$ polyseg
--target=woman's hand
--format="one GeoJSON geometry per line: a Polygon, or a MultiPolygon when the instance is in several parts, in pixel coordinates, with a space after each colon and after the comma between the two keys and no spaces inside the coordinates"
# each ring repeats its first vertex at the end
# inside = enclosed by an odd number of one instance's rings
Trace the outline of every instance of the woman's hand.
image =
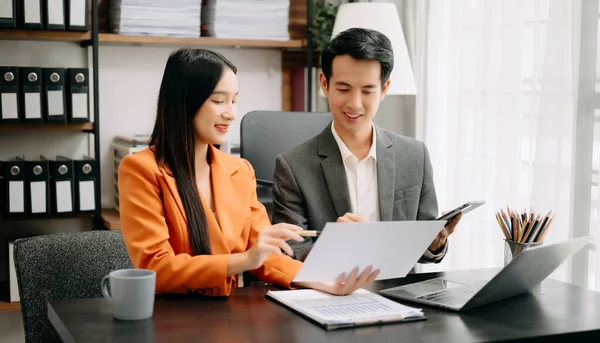
{"type": "Polygon", "coordinates": [[[302,282],[293,284],[293,287],[310,288],[335,295],[347,295],[352,294],[355,290],[369,286],[375,279],[379,273],[379,269],[372,271],[372,266],[369,266],[358,276],[358,267],[354,268],[346,278],[345,273],[343,273],[338,276],[335,282],[302,282]]]}
{"type": "Polygon", "coordinates": [[[272,254],[283,255],[282,250],[289,255],[293,255],[293,251],[286,241],[292,239],[301,242],[304,240],[297,232],[303,230],[299,227],[294,225],[284,223],[280,223],[261,230],[252,247],[246,252],[248,260],[248,269],[255,269],[261,266],[266,258],[272,254]]]}

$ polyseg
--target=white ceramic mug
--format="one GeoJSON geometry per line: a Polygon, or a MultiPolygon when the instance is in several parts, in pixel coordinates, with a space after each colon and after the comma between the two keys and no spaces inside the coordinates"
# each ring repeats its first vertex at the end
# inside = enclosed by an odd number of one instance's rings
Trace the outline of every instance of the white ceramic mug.
{"type": "Polygon", "coordinates": [[[116,319],[125,320],[140,320],[152,317],[153,311],[155,294],[156,274],[154,271],[145,269],[124,269],[112,271],[101,280],[101,289],[105,298],[111,300],[113,307],[113,315],[116,319]],[[110,282],[110,293],[107,287],[110,282]]]}

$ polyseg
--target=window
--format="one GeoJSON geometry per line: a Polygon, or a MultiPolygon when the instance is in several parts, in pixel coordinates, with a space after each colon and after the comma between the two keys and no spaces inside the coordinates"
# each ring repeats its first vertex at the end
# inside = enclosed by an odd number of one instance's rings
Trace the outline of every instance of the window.
{"type": "Polygon", "coordinates": [[[600,1],[582,1],[582,22],[580,60],[580,70],[595,70],[595,73],[586,73],[580,72],[578,95],[580,99],[577,113],[576,158],[574,166],[575,170],[575,204],[573,236],[578,237],[591,235],[596,237],[595,243],[590,245],[574,257],[572,267],[573,282],[581,286],[586,286],[592,289],[600,289],[599,253],[600,231],[600,70],[600,55],[599,51],[600,39],[600,1]],[[597,13],[596,17],[590,17],[589,13],[597,13]],[[584,44],[590,41],[598,44],[584,44]]]}

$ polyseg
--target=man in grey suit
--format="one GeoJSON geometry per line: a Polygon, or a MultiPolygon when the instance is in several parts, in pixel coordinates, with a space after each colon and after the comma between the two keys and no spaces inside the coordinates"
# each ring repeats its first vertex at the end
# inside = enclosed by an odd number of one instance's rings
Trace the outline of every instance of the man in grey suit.
{"type": "MultiPolygon", "coordinates": [[[[370,221],[432,220],[439,215],[431,162],[425,144],[414,139],[398,135],[378,127],[372,121],[389,87],[394,58],[391,43],[385,35],[373,30],[354,28],[340,33],[325,46],[321,58],[322,71],[319,76],[321,88],[328,99],[333,121],[319,134],[308,141],[277,157],[274,175],[273,196],[273,223],[285,222],[311,230],[321,230],[327,222],[370,221]]],[[[447,224],[425,252],[419,263],[439,263],[445,255],[448,247],[447,238],[454,230],[462,215],[458,215],[447,224]]],[[[294,251],[294,258],[304,261],[313,243],[313,238],[308,237],[302,242],[289,242],[294,251]]]]}

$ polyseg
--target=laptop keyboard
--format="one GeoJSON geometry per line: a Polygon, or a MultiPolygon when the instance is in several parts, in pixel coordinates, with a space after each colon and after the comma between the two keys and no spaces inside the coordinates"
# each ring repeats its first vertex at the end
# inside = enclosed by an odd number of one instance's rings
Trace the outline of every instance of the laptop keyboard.
{"type": "Polygon", "coordinates": [[[483,280],[473,283],[469,284],[459,287],[447,289],[426,294],[416,297],[418,299],[426,300],[446,305],[453,307],[461,307],[489,281],[487,280],[483,280]]]}

